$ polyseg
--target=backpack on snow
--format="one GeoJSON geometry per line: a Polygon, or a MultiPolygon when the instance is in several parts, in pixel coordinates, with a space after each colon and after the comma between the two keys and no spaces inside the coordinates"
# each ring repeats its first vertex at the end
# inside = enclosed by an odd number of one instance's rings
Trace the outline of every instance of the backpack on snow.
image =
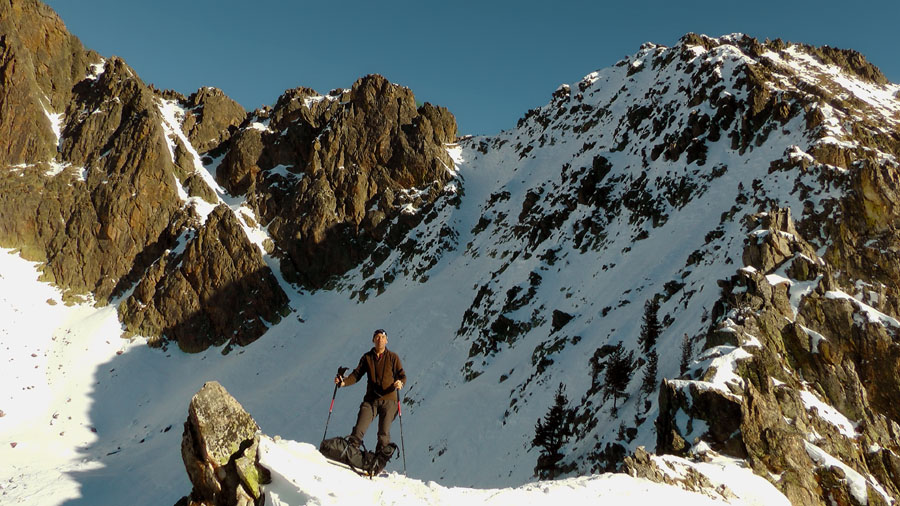
{"type": "Polygon", "coordinates": [[[380,473],[393,456],[397,448],[396,444],[391,443],[377,452],[367,451],[361,443],[362,450],[345,437],[335,437],[321,441],[319,449],[320,453],[327,458],[345,464],[358,473],[371,477],[380,473]]]}

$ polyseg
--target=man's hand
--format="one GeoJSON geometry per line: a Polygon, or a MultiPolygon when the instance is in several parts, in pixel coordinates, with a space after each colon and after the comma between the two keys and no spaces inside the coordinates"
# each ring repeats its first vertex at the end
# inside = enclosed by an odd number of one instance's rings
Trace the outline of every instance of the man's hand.
{"type": "Polygon", "coordinates": [[[343,387],[344,386],[344,382],[342,377],[338,376],[337,375],[334,379],[335,384],[341,386],[339,387],[343,387]]]}
{"type": "Polygon", "coordinates": [[[396,390],[398,390],[402,389],[403,385],[403,382],[399,380],[398,380],[394,382],[393,385],[396,390]]]}

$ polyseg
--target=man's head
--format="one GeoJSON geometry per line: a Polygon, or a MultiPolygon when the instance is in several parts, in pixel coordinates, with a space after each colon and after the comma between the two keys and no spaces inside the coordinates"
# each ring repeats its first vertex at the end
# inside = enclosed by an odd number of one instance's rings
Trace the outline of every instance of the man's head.
{"type": "Polygon", "coordinates": [[[384,329],[378,329],[374,331],[372,340],[377,353],[381,353],[386,349],[386,345],[388,341],[387,335],[384,329]]]}

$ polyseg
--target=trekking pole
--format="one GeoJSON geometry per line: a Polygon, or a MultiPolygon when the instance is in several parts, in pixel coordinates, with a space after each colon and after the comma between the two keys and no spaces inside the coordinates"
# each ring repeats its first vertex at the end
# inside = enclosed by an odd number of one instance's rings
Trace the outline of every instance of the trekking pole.
{"type": "MultiPolygon", "coordinates": [[[[340,386],[338,382],[335,385],[328,416],[326,423],[325,430],[323,434],[322,442],[327,434],[327,429],[328,425],[329,425],[337,390],[340,386]]],[[[348,368],[344,367],[339,367],[337,375],[342,379],[344,374],[348,368]]]]}
{"type": "Polygon", "coordinates": [[[407,471],[405,455],[405,447],[403,437],[402,412],[400,398],[398,395],[398,412],[400,423],[401,445],[401,451],[403,459],[403,465],[404,475],[407,475],[407,471]]]}

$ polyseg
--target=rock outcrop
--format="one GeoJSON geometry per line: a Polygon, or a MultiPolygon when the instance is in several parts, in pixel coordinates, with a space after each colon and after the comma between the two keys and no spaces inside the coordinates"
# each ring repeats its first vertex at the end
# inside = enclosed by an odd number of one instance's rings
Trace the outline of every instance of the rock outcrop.
{"type": "MultiPolygon", "coordinates": [[[[742,268],[729,280],[720,282],[723,294],[714,311],[714,323],[706,337],[705,351],[693,370],[679,380],[664,380],[659,395],[657,452],[702,458],[711,451],[746,460],[756,473],[770,480],[795,504],[891,504],[900,497],[900,412],[895,401],[900,397],[900,324],[896,318],[900,301],[900,241],[896,165],[874,154],[880,152],[897,159],[897,131],[875,129],[868,117],[852,128],[852,148],[820,143],[805,156],[790,155],[769,170],[807,170],[814,167],[833,168],[820,176],[819,183],[844,189],[841,198],[824,200],[823,212],[814,212],[810,201],[797,223],[788,208],[780,208],[748,218],[742,268]]],[[[841,65],[864,80],[883,83],[883,77],[856,53],[825,48],[813,53],[823,60],[841,65]]],[[[821,127],[822,118],[807,114],[807,123],[819,137],[831,134],[821,127]]],[[[821,93],[819,101],[834,102],[836,98],[821,93]]],[[[812,187],[799,188],[804,197],[812,187]]]]}
{"type": "MultiPolygon", "coordinates": [[[[456,139],[456,121],[446,109],[426,104],[417,108],[412,91],[372,74],[357,81],[350,90],[335,90],[323,97],[306,88],[291,90],[278,99],[274,108],[259,111],[223,148],[227,150],[217,172],[222,185],[235,195],[245,193],[274,240],[286,279],[319,289],[333,276],[342,274],[369,256],[379,241],[392,234],[387,233],[404,208],[419,209],[432,203],[452,176],[453,163],[444,146],[456,139]]],[[[421,212],[413,220],[404,220],[396,234],[400,236],[423,216],[421,212]]]]}
{"type": "Polygon", "coordinates": [[[63,112],[70,101],[73,85],[81,79],[89,65],[97,63],[100,59],[96,53],[85,50],[79,40],[68,32],[59,17],[47,6],[36,0],[4,0],[0,5],[0,118],[0,167],[5,167],[51,160],[57,153],[57,140],[52,127],[52,112],[63,112]]]}
{"type": "Polygon", "coordinates": [[[209,215],[205,224],[197,227],[180,240],[187,241],[182,250],[167,251],[144,274],[131,296],[120,305],[120,317],[128,331],[141,335],[162,336],[150,344],[164,344],[166,340],[174,340],[183,351],[192,352],[201,351],[211,345],[246,345],[261,336],[271,324],[276,323],[289,312],[287,297],[262,257],[259,248],[249,241],[231,210],[222,203],[209,215]]]}
{"type": "Polygon", "coordinates": [[[571,85],[560,86],[547,105],[528,112],[513,131],[461,142],[474,173],[497,160],[515,176],[491,188],[466,246],[466,260],[496,259],[474,282],[456,339],[471,347],[460,373],[473,384],[498,378],[509,398],[503,421],[534,408],[531,394],[559,380],[585,388],[571,412],[576,425],[559,464],[587,472],[621,469],[624,463],[643,477],[661,477],[636,454],[626,463],[623,459],[641,445],[686,459],[744,462],[797,504],[881,504],[900,499],[896,472],[900,349],[897,169],[900,109],[897,85],[884,85],[879,73],[854,52],[756,40],[738,34],[715,39],[689,34],[671,48],[647,44],[638,53],[571,85]],[[655,349],[640,346],[644,331],[640,312],[630,308],[648,300],[658,301],[662,331],[655,349]],[[627,353],[628,385],[619,387],[610,373],[616,347],[627,353]],[[590,381],[569,372],[574,364],[590,370],[590,381]],[[575,302],[561,306],[547,284],[575,302]],[[576,315],[559,329],[558,311],[576,315]],[[497,363],[516,364],[516,371],[499,370],[497,363]]]}
{"type": "MultiPolygon", "coordinates": [[[[858,279],[862,284],[846,286],[845,275],[815,253],[815,249],[798,233],[788,210],[779,210],[760,216],[748,238],[744,259],[747,265],[724,286],[720,317],[707,338],[707,348],[699,365],[686,379],[665,380],[660,391],[657,452],[696,457],[711,451],[747,460],[756,473],[771,480],[795,504],[888,504],[900,496],[900,429],[896,399],[900,398],[900,323],[863,301],[883,299],[879,293],[857,287],[883,286],[869,278],[858,279]]],[[[882,268],[891,269],[891,263],[880,262],[882,268]]]]}
{"type": "Polygon", "coordinates": [[[178,502],[176,506],[260,506],[264,503],[260,486],[268,481],[269,472],[258,462],[259,428],[253,417],[217,382],[213,381],[205,384],[191,400],[187,420],[184,425],[181,453],[187,473],[193,485],[192,492],[178,502]]]}
{"type": "Polygon", "coordinates": [[[205,153],[213,150],[226,141],[234,134],[247,115],[243,107],[216,88],[204,87],[182,101],[185,107],[186,113],[182,128],[190,143],[198,152],[205,153]]]}
{"type": "Polygon", "coordinates": [[[59,18],[49,9],[36,2],[3,2],[3,32],[12,80],[3,86],[3,102],[16,113],[3,116],[4,141],[14,143],[26,138],[33,143],[30,147],[5,146],[5,168],[0,179],[0,216],[0,244],[21,249],[25,258],[43,262],[43,277],[77,294],[92,293],[99,303],[113,296],[120,278],[133,269],[136,257],[159,241],[161,235],[175,218],[180,205],[172,173],[172,165],[154,96],[122,60],[114,58],[104,62],[95,54],[84,51],[76,39],[67,34],[59,18]]]}

